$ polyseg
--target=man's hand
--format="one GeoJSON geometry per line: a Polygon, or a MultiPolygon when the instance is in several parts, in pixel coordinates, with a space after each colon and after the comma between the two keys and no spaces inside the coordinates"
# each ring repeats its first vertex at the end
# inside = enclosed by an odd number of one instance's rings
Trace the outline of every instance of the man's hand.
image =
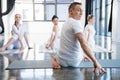
{"type": "Polygon", "coordinates": [[[98,62],[96,62],[98,61],[94,62],[94,71],[97,75],[101,74],[106,73],[106,72],[98,62]]]}

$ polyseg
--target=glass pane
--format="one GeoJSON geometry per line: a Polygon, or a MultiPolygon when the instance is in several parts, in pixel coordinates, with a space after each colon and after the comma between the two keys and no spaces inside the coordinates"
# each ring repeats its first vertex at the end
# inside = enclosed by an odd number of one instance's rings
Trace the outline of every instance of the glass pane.
{"type": "Polygon", "coordinates": [[[46,20],[51,20],[52,16],[55,15],[55,5],[46,5],[46,20]]]}
{"type": "Polygon", "coordinates": [[[111,5],[110,5],[106,7],[108,8],[108,13],[106,13],[108,17],[107,16],[108,19],[107,19],[109,23],[109,20],[111,9],[111,5]]]}
{"type": "Polygon", "coordinates": [[[55,0],[46,0],[46,3],[55,3],[55,0]]]}
{"type": "Polygon", "coordinates": [[[68,17],[68,8],[69,4],[58,4],[57,7],[57,15],[59,18],[59,20],[66,20],[68,17]]]}
{"type": "Polygon", "coordinates": [[[57,3],[70,3],[74,1],[75,0],[57,0],[57,3]]]}
{"type": "Polygon", "coordinates": [[[34,3],[44,3],[44,0],[34,0],[34,3]]]}
{"type": "Polygon", "coordinates": [[[35,14],[35,20],[44,20],[44,5],[40,4],[35,4],[35,12],[34,10],[35,14]]]}
{"type": "Polygon", "coordinates": [[[2,0],[0,7],[2,11],[2,12],[6,12],[7,8],[7,0],[2,0]]]}
{"type": "Polygon", "coordinates": [[[33,4],[16,4],[15,7],[15,13],[20,13],[22,15],[22,19],[26,21],[32,21],[33,19],[33,4]]]}
{"type": "Polygon", "coordinates": [[[20,3],[32,3],[33,0],[15,0],[16,4],[17,2],[20,3]]]}
{"type": "Polygon", "coordinates": [[[108,0],[108,4],[111,4],[112,0],[108,0]]]}

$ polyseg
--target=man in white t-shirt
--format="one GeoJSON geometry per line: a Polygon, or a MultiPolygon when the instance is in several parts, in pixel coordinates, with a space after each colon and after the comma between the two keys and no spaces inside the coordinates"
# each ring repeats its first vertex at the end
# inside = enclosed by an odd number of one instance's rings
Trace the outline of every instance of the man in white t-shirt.
{"type": "Polygon", "coordinates": [[[93,53],[85,40],[83,33],[83,27],[81,25],[80,21],[79,21],[82,15],[82,12],[81,3],[77,2],[73,2],[69,7],[69,18],[64,24],[62,28],[61,35],[60,43],[60,47],[57,54],[53,57],[53,68],[57,69],[61,68],[61,66],[67,67],[70,66],[74,67],[78,67],[83,58],[84,53],[85,51],[86,55],[90,57],[90,58],[93,62],[95,70],[105,72],[105,71],[102,67],[98,62],[94,56],[93,53]]]}

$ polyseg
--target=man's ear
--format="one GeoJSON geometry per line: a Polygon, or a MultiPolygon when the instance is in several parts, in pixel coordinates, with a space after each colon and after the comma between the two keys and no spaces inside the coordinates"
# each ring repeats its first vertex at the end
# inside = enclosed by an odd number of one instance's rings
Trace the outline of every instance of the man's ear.
{"type": "Polygon", "coordinates": [[[73,9],[70,9],[69,11],[70,15],[73,14],[73,9]]]}

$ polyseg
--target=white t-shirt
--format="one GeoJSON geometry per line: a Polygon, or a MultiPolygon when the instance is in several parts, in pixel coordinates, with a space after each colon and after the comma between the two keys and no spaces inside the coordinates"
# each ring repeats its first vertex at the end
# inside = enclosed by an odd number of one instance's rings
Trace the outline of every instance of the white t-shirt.
{"type": "Polygon", "coordinates": [[[25,25],[24,27],[21,23],[18,28],[14,25],[12,27],[13,38],[16,40],[18,37],[15,33],[19,33],[21,37],[22,38],[23,38],[26,31],[25,25]]]}
{"type": "Polygon", "coordinates": [[[64,24],[62,28],[60,42],[60,48],[59,48],[57,56],[65,60],[70,61],[74,61],[72,60],[77,61],[82,60],[84,54],[80,44],[78,40],[77,38],[76,40],[75,34],[81,32],[83,32],[83,28],[79,20],[76,20],[72,18],[69,18],[64,24]]]}

